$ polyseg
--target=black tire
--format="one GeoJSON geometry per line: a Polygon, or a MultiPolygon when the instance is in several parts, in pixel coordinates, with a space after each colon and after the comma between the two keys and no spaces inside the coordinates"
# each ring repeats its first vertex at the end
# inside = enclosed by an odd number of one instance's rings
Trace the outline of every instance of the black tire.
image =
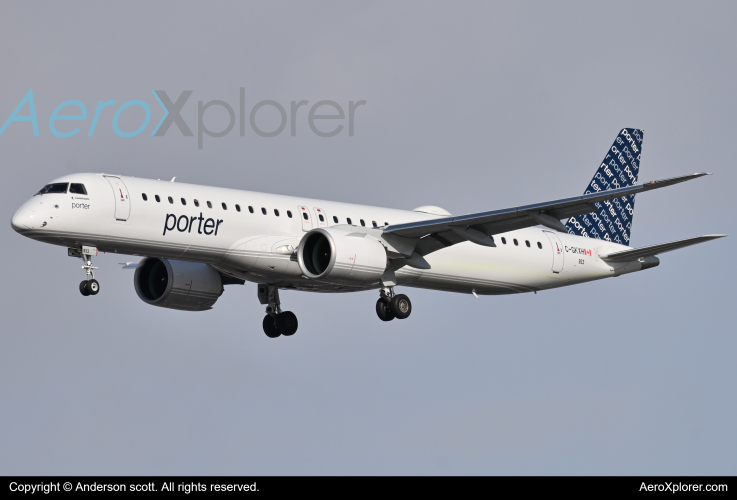
{"type": "Polygon", "coordinates": [[[88,281],[84,281],[80,282],[79,288],[80,292],[83,296],[89,296],[90,294],[90,290],[88,285],[88,281]]]}
{"type": "Polygon", "coordinates": [[[394,313],[390,310],[389,304],[384,298],[379,298],[376,304],[376,308],[377,316],[383,321],[392,321],[395,317],[394,313]]]}
{"type": "Polygon", "coordinates": [[[269,315],[265,315],[264,319],[262,324],[264,332],[268,337],[272,338],[276,338],[280,336],[280,332],[276,328],[274,319],[269,315]]]}
{"type": "Polygon", "coordinates": [[[93,279],[89,281],[88,282],[88,286],[89,294],[91,295],[95,295],[99,293],[100,287],[99,283],[97,280],[93,279]]]}
{"type": "Polygon", "coordinates": [[[289,336],[293,335],[297,331],[298,327],[298,321],[296,315],[290,311],[286,311],[277,315],[275,320],[276,328],[282,335],[289,336]]]}
{"type": "Polygon", "coordinates": [[[389,305],[390,308],[394,315],[398,319],[405,319],[410,316],[412,308],[411,302],[407,296],[403,294],[398,294],[393,297],[389,305]]]}

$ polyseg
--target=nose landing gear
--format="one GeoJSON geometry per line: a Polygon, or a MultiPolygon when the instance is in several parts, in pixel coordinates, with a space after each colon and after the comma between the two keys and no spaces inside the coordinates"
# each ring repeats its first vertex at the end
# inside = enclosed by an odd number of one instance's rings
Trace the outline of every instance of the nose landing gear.
{"type": "Polygon", "coordinates": [[[99,291],[100,287],[98,281],[94,279],[84,280],[80,283],[79,287],[80,291],[83,296],[96,295],[99,291]]]}
{"type": "Polygon", "coordinates": [[[395,318],[400,319],[406,319],[411,313],[412,307],[410,299],[405,294],[394,294],[393,287],[386,287],[381,289],[379,298],[376,304],[376,308],[377,316],[383,321],[390,321],[395,318]]]}
{"type": "Polygon", "coordinates": [[[266,315],[263,320],[262,324],[264,332],[269,338],[276,338],[281,335],[290,336],[294,334],[298,328],[298,321],[296,315],[290,311],[281,311],[278,289],[276,286],[268,285],[258,285],[257,289],[260,302],[267,305],[266,310],[266,315]]]}
{"type": "Polygon", "coordinates": [[[86,271],[87,279],[82,281],[79,286],[80,293],[84,296],[95,295],[100,292],[100,284],[94,277],[94,270],[98,270],[98,267],[93,266],[91,259],[92,255],[97,255],[97,249],[94,247],[83,246],[81,250],[76,248],[68,248],[68,255],[72,257],[78,257],[82,259],[85,264],[81,267],[86,271]]]}

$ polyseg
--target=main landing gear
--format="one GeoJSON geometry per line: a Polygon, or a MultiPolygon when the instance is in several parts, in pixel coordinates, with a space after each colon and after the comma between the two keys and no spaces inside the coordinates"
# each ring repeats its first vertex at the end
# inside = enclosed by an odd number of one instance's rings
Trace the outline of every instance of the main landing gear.
{"type": "Polygon", "coordinates": [[[82,250],[73,248],[68,248],[68,255],[74,257],[78,257],[82,259],[85,264],[81,267],[86,271],[87,279],[82,281],[79,286],[80,293],[84,296],[97,295],[100,290],[100,284],[94,277],[94,271],[99,268],[92,265],[91,258],[91,254],[97,255],[97,249],[93,247],[82,247],[82,250]]]}
{"type": "Polygon", "coordinates": [[[290,311],[281,311],[278,289],[276,286],[268,285],[258,285],[257,289],[260,302],[267,305],[266,310],[266,314],[262,323],[264,332],[268,337],[273,338],[279,337],[280,335],[289,336],[293,335],[298,329],[298,323],[296,315],[290,311]]]}
{"type": "Polygon", "coordinates": [[[394,319],[406,319],[411,313],[412,307],[410,299],[405,294],[394,294],[393,287],[386,287],[381,289],[379,298],[376,304],[376,311],[379,318],[383,321],[390,321],[394,319]]]}

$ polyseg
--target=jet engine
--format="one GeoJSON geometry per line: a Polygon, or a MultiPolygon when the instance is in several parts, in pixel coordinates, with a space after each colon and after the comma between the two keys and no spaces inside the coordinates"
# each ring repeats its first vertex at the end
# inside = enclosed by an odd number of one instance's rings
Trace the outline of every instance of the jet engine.
{"type": "Polygon", "coordinates": [[[387,264],[387,255],[384,246],[375,238],[364,232],[354,230],[349,226],[313,229],[304,235],[299,245],[297,256],[298,263],[303,274],[309,278],[331,283],[354,284],[378,280],[385,271],[387,264]]]}
{"type": "Polygon", "coordinates": [[[140,261],[135,269],[134,282],[135,290],[140,299],[149,304],[167,308],[192,311],[202,311],[211,309],[214,304],[223,292],[223,284],[219,272],[207,264],[147,257],[140,261]]]}

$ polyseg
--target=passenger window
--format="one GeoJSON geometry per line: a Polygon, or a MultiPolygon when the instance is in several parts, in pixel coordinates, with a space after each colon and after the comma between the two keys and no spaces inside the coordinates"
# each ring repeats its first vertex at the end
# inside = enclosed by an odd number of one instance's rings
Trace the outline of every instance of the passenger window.
{"type": "Polygon", "coordinates": [[[173,204],[173,199],[170,195],[168,198],[169,203],[172,204],[173,204]]]}
{"type": "Polygon", "coordinates": [[[539,242],[537,242],[537,245],[539,249],[542,249],[542,244],[539,242]]]}
{"type": "Polygon", "coordinates": [[[288,218],[292,218],[292,214],[291,211],[288,210],[287,213],[288,218]]]}
{"type": "Polygon", "coordinates": [[[278,216],[280,215],[278,209],[274,209],[275,216],[279,217],[278,216]]]}
{"type": "Polygon", "coordinates": [[[251,214],[255,213],[254,212],[254,210],[252,206],[249,206],[248,209],[251,214]]]}
{"type": "Polygon", "coordinates": [[[377,227],[377,225],[376,221],[372,221],[372,223],[373,227],[377,227]]]}
{"type": "Polygon", "coordinates": [[[335,216],[333,216],[333,220],[335,224],[336,223],[337,225],[338,221],[338,218],[335,216]]]}
{"type": "Polygon", "coordinates": [[[321,214],[318,215],[320,221],[323,222],[324,222],[324,216],[321,214]]]}
{"type": "Polygon", "coordinates": [[[513,242],[515,246],[518,246],[518,241],[517,239],[513,239],[513,242]]]}
{"type": "Polygon", "coordinates": [[[181,198],[181,201],[182,205],[186,205],[186,200],[183,198],[181,198]]]}
{"type": "Polygon", "coordinates": [[[155,198],[156,202],[160,202],[160,198],[159,195],[155,195],[155,198]]]}
{"type": "Polygon", "coordinates": [[[240,206],[238,205],[240,204],[236,204],[235,207],[237,212],[240,212],[241,210],[240,206]]]}
{"type": "Polygon", "coordinates": [[[262,214],[265,215],[267,214],[267,210],[263,207],[261,209],[262,214]]]}
{"type": "Polygon", "coordinates": [[[69,193],[86,195],[88,194],[83,184],[77,183],[70,183],[69,193]]]}
{"type": "Polygon", "coordinates": [[[351,218],[348,218],[346,219],[348,224],[351,225],[352,225],[352,221],[351,218]]]}
{"type": "Polygon", "coordinates": [[[501,239],[502,243],[506,245],[507,244],[506,239],[507,238],[503,237],[501,239]]]}
{"type": "Polygon", "coordinates": [[[309,220],[307,213],[303,212],[302,214],[304,219],[305,220],[309,220]]]}
{"type": "Polygon", "coordinates": [[[223,210],[227,210],[227,206],[226,203],[222,202],[224,203],[221,203],[221,205],[223,209],[223,210]]]}
{"type": "Polygon", "coordinates": [[[365,223],[363,219],[360,219],[360,222],[361,226],[365,226],[365,223]]]}
{"type": "Polygon", "coordinates": [[[206,203],[208,208],[212,208],[212,205],[210,201],[207,201],[206,203]]]}
{"type": "Polygon", "coordinates": [[[57,183],[55,184],[49,184],[43,187],[36,195],[51,194],[62,194],[67,192],[68,183],[57,183]]]}
{"type": "Polygon", "coordinates": [[[525,242],[527,247],[529,248],[530,247],[530,243],[529,240],[526,240],[525,242]]]}
{"type": "Polygon", "coordinates": [[[144,201],[147,201],[147,195],[144,193],[142,193],[142,197],[144,201]]]}
{"type": "Polygon", "coordinates": [[[193,200],[195,206],[198,207],[199,207],[199,201],[196,199],[193,200]]]}

